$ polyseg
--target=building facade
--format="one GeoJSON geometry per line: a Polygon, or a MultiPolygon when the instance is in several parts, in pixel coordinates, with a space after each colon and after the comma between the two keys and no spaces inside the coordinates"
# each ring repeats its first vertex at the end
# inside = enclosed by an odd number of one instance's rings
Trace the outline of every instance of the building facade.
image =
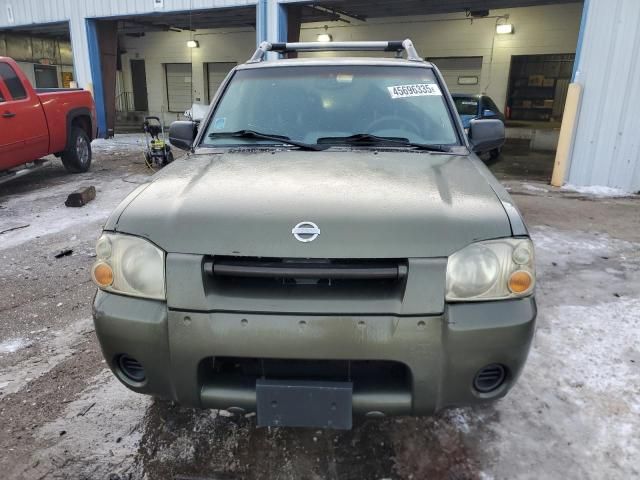
{"type": "Polygon", "coordinates": [[[138,110],[164,117],[166,122],[182,118],[182,113],[194,103],[207,104],[225,75],[233,66],[246,60],[260,41],[314,41],[324,35],[335,41],[412,38],[419,52],[441,68],[451,91],[489,94],[513,122],[525,122],[549,128],[559,128],[568,84],[577,81],[584,89],[569,157],[568,182],[578,185],[605,185],[629,191],[640,190],[640,149],[635,132],[640,95],[634,87],[640,76],[638,63],[640,3],[635,0],[585,0],[467,0],[465,9],[453,2],[406,0],[397,1],[321,0],[313,2],[296,0],[115,0],[95,2],[80,0],[0,0],[0,55],[11,55],[20,46],[22,64],[35,83],[54,81],[54,66],[61,86],[72,79],[78,86],[94,91],[102,135],[110,135],[115,117],[124,111],[138,110]],[[507,36],[498,33],[500,25],[511,26],[507,36]],[[51,33],[66,30],[62,38],[51,33]],[[42,47],[57,38],[54,47],[42,47]]]}

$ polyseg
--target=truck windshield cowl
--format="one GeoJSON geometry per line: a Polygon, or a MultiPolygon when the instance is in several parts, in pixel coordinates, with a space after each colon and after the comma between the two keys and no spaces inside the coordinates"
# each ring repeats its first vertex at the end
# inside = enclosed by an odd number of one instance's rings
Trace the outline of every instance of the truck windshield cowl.
{"type": "Polygon", "coordinates": [[[213,132],[208,135],[209,139],[231,138],[271,140],[279,144],[284,144],[298,147],[303,150],[318,151],[327,149],[331,145],[318,145],[308,144],[290,139],[289,137],[282,135],[275,135],[267,133],[257,132],[253,130],[239,130],[241,131],[229,132],[213,132]]]}
{"type": "Polygon", "coordinates": [[[418,67],[371,65],[315,65],[256,68],[236,71],[211,117],[200,146],[209,147],[266,144],[273,144],[276,140],[310,150],[316,145],[321,149],[334,145],[379,146],[383,144],[436,151],[446,151],[460,143],[440,85],[430,68],[418,67]],[[243,134],[233,135],[227,132],[270,132],[263,135],[243,134]]]}

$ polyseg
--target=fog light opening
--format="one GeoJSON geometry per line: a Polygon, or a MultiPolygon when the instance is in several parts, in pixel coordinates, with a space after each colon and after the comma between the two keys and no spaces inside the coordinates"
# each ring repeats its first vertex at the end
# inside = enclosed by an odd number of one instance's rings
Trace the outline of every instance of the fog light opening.
{"type": "Polygon", "coordinates": [[[124,354],[118,357],[117,362],[118,367],[126,379],[135,382],[139,383],[145,381],[145,372],[143,366],[134,358],[128,355],[124,354]]]}
{"type": "Polygon", "coordinates": [[[490,364],[479,370],[474,377],[473,384],[474,389],[481,393],[490,393],[498,389],[504,382],[506,378],[506,368],[500,364],[490,364]]]}

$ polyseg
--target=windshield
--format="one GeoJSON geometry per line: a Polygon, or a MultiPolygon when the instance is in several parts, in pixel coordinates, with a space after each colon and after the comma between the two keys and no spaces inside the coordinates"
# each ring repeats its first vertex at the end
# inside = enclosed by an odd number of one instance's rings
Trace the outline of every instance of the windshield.
{"type": "Polygon", "coordinates": [[[458,139],[443,96],[431,69],[416,67],[364,66],[328,65],[324,66],[267,67],[237,71],[227,88],[211,119],[203,137],[202,146],[261,144],[275,144],[277,140],[228,134],[249,130],[272,136],[280,136],[308,144],[344,144],[347,137],[366,134],[371,136],[384,137],[420,144],[457,145],[458,139]]]}
{"type": "Polygon", "coordinates": [[[472,97],[454,97],[453,99],[457,110],[460,115],[465,115],[478,116],[478,100],[472,97]]]}

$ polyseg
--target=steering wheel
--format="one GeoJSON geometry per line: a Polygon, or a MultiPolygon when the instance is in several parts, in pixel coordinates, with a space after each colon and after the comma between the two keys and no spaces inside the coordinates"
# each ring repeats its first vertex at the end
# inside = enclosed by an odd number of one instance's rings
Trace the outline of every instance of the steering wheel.
{"type": "Polygon", "coordinates": [[[376,131],[386,125],[390,128],[404,130],[414,133],[420,137],[421,133],[415,123],[405,118],[389,115],[385,115],[371,122],[366,128],[367,133],[375,134],[376,131]]]}

